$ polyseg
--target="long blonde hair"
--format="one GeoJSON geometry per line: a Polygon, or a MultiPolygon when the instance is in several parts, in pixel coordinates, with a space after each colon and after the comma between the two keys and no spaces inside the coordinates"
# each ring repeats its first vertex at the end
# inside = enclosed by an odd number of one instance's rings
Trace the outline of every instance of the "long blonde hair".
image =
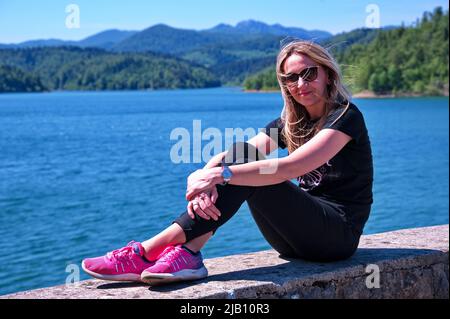
{"type": "Polygon", "coordinates": [[[278,82],[280,86],[284,102],[284,106],[281,115],[284,125],[282,132],[282,138],[287,146],[289,153],[291,153],[305,143],[317,133],[321,128],[330,112],[340,103],[346,103],[348,108],[351,98],[350,93],[344,85],[342,81],[342,75],[338,64],[329,52],[321,46],[310,41],[295,40],[290,42],[281,49],[277,58],[276,70],[278,82]],[[323,68],[327,74],[329,82],[326,89],[326,96],[322,97],[325,101],[325,113],[316,123],[311,124],[308,113],[305,107],[296,101],[292,96],[282,78],[285,76],[283,69],[285,60],[293,54],[300,54],[305,55],[323,68]]]}

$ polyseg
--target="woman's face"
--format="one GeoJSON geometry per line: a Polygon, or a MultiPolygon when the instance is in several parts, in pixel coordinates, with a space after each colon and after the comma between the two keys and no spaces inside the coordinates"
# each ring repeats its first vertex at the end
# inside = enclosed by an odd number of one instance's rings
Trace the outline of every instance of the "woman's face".
{"type": "Polygon", "coordinates": [[[289,81],[285,81],[289,92],[296,101],[306,107],[309,113],[315,113],[313,109],[324,106],[323,98],[326,98],[326,87],[328,83],[328,77],[324,69],[307,56],[299,53],[294,53],[285,60],[284,65],[284,74],[298,74],[310,67],[317,67],[317,76],[314,80],[314,69],[311,70],[310,74],[302,74],[303,77],[298,77],[298,82],[289,81]],[[308,78],[309,76],[311,81],[305,81],[303,78],[308,78]]]}

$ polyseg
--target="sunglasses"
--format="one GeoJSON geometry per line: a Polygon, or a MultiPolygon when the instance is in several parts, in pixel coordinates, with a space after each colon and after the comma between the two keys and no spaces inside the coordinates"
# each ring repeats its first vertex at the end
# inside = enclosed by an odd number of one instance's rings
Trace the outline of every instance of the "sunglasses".
{"type": "Polygon", "coordinates": [[[305,82],[311,82],[317,79],[318,75],[318,66],[314,66],[306,68],[299,73],[291,73],[284,76],[282,78],[287,84],[288,85],[293,85],[297,84],[300,78],[305,82]]]}

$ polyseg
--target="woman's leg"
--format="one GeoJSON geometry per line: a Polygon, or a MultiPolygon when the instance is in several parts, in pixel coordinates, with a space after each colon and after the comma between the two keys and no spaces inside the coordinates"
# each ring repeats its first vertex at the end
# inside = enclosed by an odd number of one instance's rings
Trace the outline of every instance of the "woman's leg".
{"type": "Polygon", "coordinates": [[[209,239],[212,235],[213,232],[208,232],[191,240],[186,244],[186,238],[183,230],[180,225],[174,223],[168,227],[164,230],[155,236],[148,240],[142,242],[145,252],[145,257],[149,260],[156,260],[160,254],[167,246],[185,243],[186,246],[193,251],[199,251],[209,239]]]}
{"type": "MultiPolygon", "coordinates": [[[[200,234],[197,236],[192,236],[188,239],[186,238],[184,229],[176,221],[173,224],[155,236],[141,243],[145,251],[145,257],[149,260],[155,260],[166,247],[170,245],[183,244],[194,252],[198,251],[203,247],[213,234],[214,230],[200,234]]],[[[248,143],[234,143],[229,149],[227,155],[224,160],[227,164],[232,165],[262,159],[265,157],[248,143]]],[[[242,201],[239,206],[233,205],[235,207],[239,208],[242,203],[242,201]]],[[[197,221],[201,220],[201,218],[197,216],[197,221]]],[[[185,217],[187,217],[187,212],[185,212],[185,217]]]]}
{"type": "Polygon", "coordinates": [[[348,258],[353,254],[357,247],[359,239],[350,225],[346,222],[344,214],[340,209],[316,197],[310,195],[291,182],[285,182],[281,184],[265,187],[255,192],[247,201],[250,210],[262,234],[272,247],[283,255],[290,257],[299,257],[319,261],[330,261],[348,258]]]}
{"type": "MultiPolygon", "coordinates": [[[[178,217],[171,226],[151,239],[143,243],[147,258],[154,260],[166,246],[183,243],[195,251],[199,250],[209,239],[217,228],[224,224],[236,213],[243,203],[247,201],[252,214],[263,235],[272,247],[283,255],[293,257],[300,257],[314,259],[329,260],[345,258],[353,253],[358,241],[354,236],[350,226],[345,223],[340,211],[320,200],[306,193],[291,182],[287,181],[279,184],[257,187],[231,185],[217,186],[219,196],[215,205],[222,214],[218,221],[204,219],[198,216],[192,220],[186,211],[178,217]]],[[[253,146],[243,142],[245,153],[243,157],[236,152],[238,142],[228,152],[234,155],[229,158],[228,164],[234,165],[264,158],[259,152],[254,156],[253,146]]]]}
{"type": "MultiPolygon", "coordinates": [[[[185,240],[189,241],[215,230],[228,221],[238,210],[243,202],[247,201],[253,216],[259,228],[272,247],[284,255],[321,260],[332,260],[345,258],[351,255],[356,248],[359,238],[355,236],[351,226],[346,223],[342,211],[326,202],[310,195],[291,182],[287,181],[280,184],[256,187],[235,185],[217,186],[219,196],[215,204],[221,213],[219,220],[206,220],[198,217],[191,219],[185,211],[175,222],[182,227],[185,236],[185,240]]],[[[250,156],[243,159],[240,163],[256,160],[250,156]]],[[[250,144],[244,143],[247,148],[254,148],[250,144]]]]}
{"type": "Polygon", "coordinates": [[[175,222],[181,226],[188,241],[215,230],[227,222],[238,210],[243,202],[247,201],[251,212],[262,234],[273,248],[285,256],[327,261],[347,258],[353,254],[358,242],[350,225],[348,225],[338,209],[306,193],[291,182],[287,181],[280,184],[257,187],[238,186],[234,185],[217,186],[219,195],[215,206],[222,212],[219,220],[205,220],[197,217],[193,221],[185,212],[175,222]]]}

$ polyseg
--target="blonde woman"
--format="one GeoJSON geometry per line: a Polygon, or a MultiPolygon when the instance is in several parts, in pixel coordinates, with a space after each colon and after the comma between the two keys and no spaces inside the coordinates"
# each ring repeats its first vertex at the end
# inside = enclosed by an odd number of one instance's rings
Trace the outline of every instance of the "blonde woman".
{"type": "MultiPolygon", "coordinates": [[[[373,173],[371,147],[363,115],[351,101],[350,95],[343,85],[339,67],[327,50],[316,44],[304,41],[293,41],[282,48],[277,59],[277,76],[284,100],[284,105],[281,116],[268,124],[265,132],[260,133],[246,143],[236,143],[228,150],[212,158],[202,170],[197,170],[189,176],[186,195],[187,209],[165,230],[145,242],[133,242],[102,257],[85,259],[82,264],[84,270],[93,277],[109,280],[140,281],[155,284],[204,278],[208,275],[200,251],[216,229],[228,221],[238,210],[243,203],[247,202],[255,222],[270,245],[283,256],[316,261],[334,261],[348,258],[354,254],[371,209],[373,173]],[[282,158],[264,159],[278,147],[288,149],[289,155],[282,158]],[[298,179],[298,185],[290,180],[298,179]],[[274,131],[280,134],[269,134],[274,131]]],[[[246,234],[235,234],[244,240],[246,234]]]]}

